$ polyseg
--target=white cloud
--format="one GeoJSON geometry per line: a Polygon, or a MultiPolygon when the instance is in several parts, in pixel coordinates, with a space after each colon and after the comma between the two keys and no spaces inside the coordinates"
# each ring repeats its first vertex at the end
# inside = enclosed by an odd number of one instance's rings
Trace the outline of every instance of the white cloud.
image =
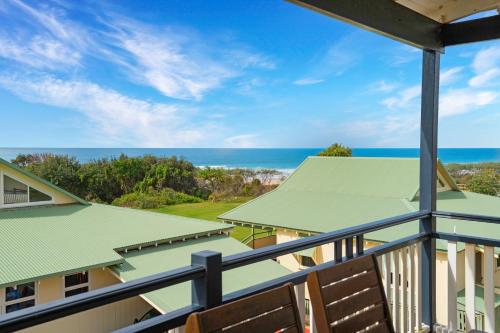
{"type": "Polygon", "coordinates": [[[351,33],[337,41],[324,50],[322,50],[312,59],[310,68],[301,79],[299,79],[293,82],[294,84],[301,85],[316,84],[324,81],[329,77],[341,75],[354,66],[360,61],[362,52],[361,47],[362,47],[358,42],[359,38],[358,33],[351,33]]]}
{"type": "Polygon", "coordinates": [[[177,106],[170,105],[131,98],[113,90],[106,89],[96,84],[85,81],[63,80],[48,76],[33,78],[33,75],[26,75],[27,79],[17,76],[5,76],[0,76],[0,85],[27,101],[75,110],[86,116],[95,128],[93,132],[97,143],[101,145],[116,145],[158,147],[189,146],[206,139],[206,134],[211,132],[203,125],[195,125],[187,122],[177,106]]]}
{"type": "Polygon", "coordinates": [[[463,71],[463,67],[459,66],[460,67],[453,67],[443,71],[440,75],[440,83],[442,86],[447,85],[453,83],[459,78],[459,74],[463,71]]]}
{"type": "Polygon", "coordinates": [[[439,112],[441,117],[447,117],[467,113],[475,110],[481,107],[489,105],[495,102],[500,93],[489,91],[473,91],[469,89],[454,89],[456,90],[451,90],[443,94],[440,99],[440,110],[439,112]]]}
{"type": "Polygon", "coordinates": [[[396,89],[398,86],[397,84],[393,83],[386,82],[385,80],[381,80],[371,85],[371,90],[375,92],[389,93],[396,89]]]}
{"type": "Polygon", "coordinates": [[[493,79],[499,76],[500,76],[500,68],[492,68],[473,77],[468,81],[468,84],[472,87],[482,87],[486,85],[493,79]]]}
{"type": "Polygon", "coordinates": [[[500,76],[500,45],[496,45],[480,50],[475,56],[472,65],[472,67],[476,75],[469,80],[469,85],[472,87],[482,87],[490,84],[492,80],[500,76]]]}
{"type": "MultiPolygon", "coordinates": [[[[110,11],[101,11],[98,6],[87,12],[95,22],[84,26],[69,18],[69,7],[64,2],[47,4],[28,4],[20,0],[14,0],[4,9],[5,15],[0,11],[0,19],[9,20],[0,27],[0,56],[39,69],[62,70],[71,70],[76,66],[84,69],[83,63],[86,57],[98,58],[102,61],[113,62],[126,72],[128,78],[134,82],[152,87],[166,96],[181,99],[200,99],[207,93],[222,86],[228,79],[244,76],[249,69],[273,70],[276,66],[274,61],[269,57],[233,40],[218,41],[216,36],[200,37],[195,31],[171,26],[154,26],[120,16],[110,11]]],[[[85,11],[75,6],[71,9],[85,11]]]]}
{"type": "Polygon", "coordinates": [[[415,145],[418,139],[417,131],[420,125],[418,113],[408,113],[406,114],[394,115],[372,118],[367,118],[348,122],[342,125],[340,131],[345,136],[347,141],[352,142],[358,140],[362,142],[369,142],[368,146],[377,146],[382,147],[386,146],[401,147],[415,145]]]}
{"type": "Polygon", "coordinates": [[[401,91],[395,96],[384,99],[382,102],[383,105],[391,109],[400,108],[404,108],[406,107],[421,94],[421,85],[415,85],[401,91]]]}
{"type": "Polygon", "coordinates": [[[226,147],[235,148],[249,148],[257,146],[256,139],[258,138],[258,134],[242,134],[244,135],[239,135],[225,138],[224,143],[226,147]]]}
{"type": "Polygon", "coordinates": [[[56,40],[37,35],[28,41],[15,40],[4,36],[0,36],[0,57],[6,58],[24,64],[37,68],[44,69],[56,69],[60,67],[73,66],[79,65],[81,54],[56,40]]]}
{"type": "Polygon", "coordinates": [[[139,83],[152,86],[166,96],[182,99],[199,99],[208,91],[219,87],[223,81],[236,75],[233,71],[213,59],[210,55],[204,54],[204,50],[197,46],[200,42],[185,37],[178,32],[170,29],[155,29],[136,22],[122,20],[115,22],[115,28],[119,31],[110,35],[117,47],[125,52],[120,59],[120,64],[125,64],[126,68],[139,83]]]}
{"type": "Polygon", "coordinates": [[[300,79],[293,81],[293,84],[301,86],[308,85],[314,85],[325,81],[322,79],[306,78],[302,78],[304,79],[300,79]]]}

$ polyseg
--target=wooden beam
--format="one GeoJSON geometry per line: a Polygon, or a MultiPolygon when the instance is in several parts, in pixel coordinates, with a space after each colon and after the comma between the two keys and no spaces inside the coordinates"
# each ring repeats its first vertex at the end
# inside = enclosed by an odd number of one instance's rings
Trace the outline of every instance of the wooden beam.
{"type": "Polygon", "coordinates": [[[475,42],[491,40],[500,38],[500,15],[496,15],[490,17],[448,24],[443,25],[442,30],[441,38],[445,46],[449,46],[475,42]]]}
{"type": "Polygon", "coordinates": [[[383,35],[419,48],[433,50],[443,52],[443,45],[440,34],[442,24],[431,19],[391,0],[307,0],[287,0],[293,3],[354,25],[383,35]]]}

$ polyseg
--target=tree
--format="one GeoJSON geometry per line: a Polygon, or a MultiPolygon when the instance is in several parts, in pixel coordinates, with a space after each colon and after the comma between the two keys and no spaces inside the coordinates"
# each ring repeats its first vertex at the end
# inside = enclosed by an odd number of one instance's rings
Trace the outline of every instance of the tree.
{"type": "Polygon", "coordinates": [[[496,196],[500,191],[500,178],[497,174],[495,170],[486,169],[478,172],[472,176],[470,182],[466,186],[468,191],[489,195],[496,196]]]}
{"type": "Polygon", "coordinates": [[[58,155],[47,153],[42,154],[20,155],[12,162],[23,167],[27,170],[36,175],[51,182],[55,185],[60,187],[73,194],[84,197],[85,191],[85,187],[82,181],[80,171],[80,164],[76,159],[76,158],[65,155],[58,155]]]}
{"type": "Polygon", "coordinates": [[[259,176],[262,183],[262,184],[266,185],[270,185],[272,181],[276,176],[281,175],[281,174],[278,170],[272,169],[262,169],[257,171],[258,176],[259,176]]]}
{"type": "Polygon", "coordinates": [[[319,153],[318,152],[318,156],[327,156],[346,157],[351,157],[352,155],[352,150],[349,148],[338,143],[335,143],[319,153]]]}
{"type": "Polygon", "coordinates": [[[208,167],[198,170],[198,177],[204,181],[207,185],[209,189],[212,193],[219,191],[222,187],[225,180],[225,173],[223,169],[219,168],[213,168],[208,167]]]}

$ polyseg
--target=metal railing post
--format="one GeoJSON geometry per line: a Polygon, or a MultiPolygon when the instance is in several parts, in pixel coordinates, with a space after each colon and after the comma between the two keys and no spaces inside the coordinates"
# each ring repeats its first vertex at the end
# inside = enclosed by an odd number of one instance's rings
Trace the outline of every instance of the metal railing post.
{"type": "Polygon", "coordinates": [[[212,308],[222,304],[222,257],[221,253],[212,251],[203,251],[191,254],[191,265],[203,266],[205,269],[204,277],[192,280],[192,304],[203,306],[206,309],[212,308]]]}
{"type": "MultiPolygon", "coordinates": [[[[420,211],[435,211],[437,196],[436,192],[437,172],[437,155],[439,88],[440,54],[437,51],[423,50],[422,83],[420,154],[420,211]]],[[[421,261],[421,275],[422,287],[421,289],[422,321],[432,329],[436,319],[436,240],[432,238],[423,242],[422,246],[421,261]]],[[[432,215],[420,220],[420,232],[433,233],[436,231],[436,218],[432,215]]]]}

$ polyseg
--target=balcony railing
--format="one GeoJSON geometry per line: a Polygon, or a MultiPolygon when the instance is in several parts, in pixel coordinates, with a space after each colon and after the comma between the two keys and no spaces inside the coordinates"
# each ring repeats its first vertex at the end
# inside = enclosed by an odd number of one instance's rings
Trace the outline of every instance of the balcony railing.
{"type": "Polygon", "coordinates": [[[474,271],[476,246],[483,246],[484,258],[484,297],[485,307],[483,324],[487,331],[495,326],[493,265],[494,257],[494,247],[500,247],[500,240],[474,237],[466,235],[422,232],[367,249],[363,248],[365,234],[418,220],[436,217],[500,224],[500,217],[494,217],[444,212],[420,211],[352,227],[224,257],[219,253],[207,251],[192,254],[192,265],[92,291],[57,301],[14,312],[0,317],[0,332],[11,332],[30,327],[97,307],[184,282],[192,281],[192,305],[121,329],[114,332],[162,332],[182,326],[190,313],[213,307],[273,288],[288,282],[295,283],[301,310],[304,315],[304,285],[308,273],[366,254],[375,254],[378,258],[386,292],[391,303],[392,318],[397,332],[415,332],[430,329],[423,324],[422,315],[436,304],[425,303],[425,289],[422,282],[428,272],[421,264],[437,255],[424,250],[422,242],[439,239],[448,241],[448,302],[447,306],[448,322],[440,326],[433,327],[433,331],[450,332],[459,330],[457,303],[457,254],[456,250],[457,242],[465,243],[465,318],[468,329],[475,328],[476,309],[474,303],[476,282],[474,271]],[[228,294],[222,295],[222,272],[295,252],[333,242],[335,260],[319,265],[228,294]]]}

